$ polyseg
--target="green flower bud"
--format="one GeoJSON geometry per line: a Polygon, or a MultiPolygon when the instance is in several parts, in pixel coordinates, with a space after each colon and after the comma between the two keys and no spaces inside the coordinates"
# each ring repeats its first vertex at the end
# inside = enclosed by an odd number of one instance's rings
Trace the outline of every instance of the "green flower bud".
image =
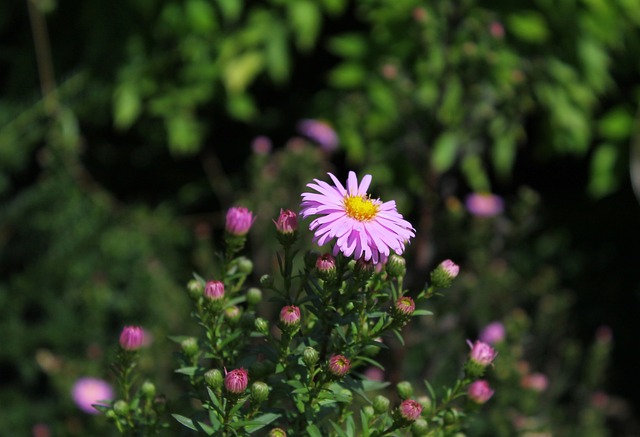
{"type": "Polygon", "coordinates": [[[150,381],[146,381],[142,384],[141,389],[141,391],[144,396],[150,399],[154,397],[156,394],[156,389],[155,385],[151,382],[150,381]]]}
{"type": "Polygon", "coordinates": [[[224,314],[225,318],[232,324],[236,323],[240,320],[241,316],[241,309],[237,306],[234,305],[225,309],[224,314]]]}
{"type": "Polygon", "coordinates": [[[266,336],[269,332],[269,322],[264,319],[259,317],[255,319],[255,327],[257,331],[266,336]]]}
{"type": "Polygon", "coordinates": [[[412,434],[412,436],[419,437],[425,436],[427,434],[429,426],[428,427],[428,423],[425,419],[419,418],[413,422],[410,429],[412,434]]]}
{"type": "Polygon", "coordinates": [[[129,407],[127,403],[123,400],[119,400],[114,403],[113,410],[116,414],[120,416],[124,416],[128,413],[129,409],[129,407]]]}
{"type": "Polygon", "coordinates": [[[249,275],[253,270],[253,262],[249,259],[243,256],[242,257],[238,257],[235,261],[237,267],[238,273],[240,273],[244,275],[249,275]]]}
{"type": "Polygon", "coordinates": [[[425,396],[421,396],[417,398],[418,403],[422,406],[424,411],[428,411],[431,409],[432,405],[432,401],[429,397],[425,396]]]}
{"type": "Polygon", "coordinates": [[[413,393],[413,389],[411,384],[407,381],[402,381],[398,383],[396,387],[398,394],[401,399],[407,399],[412,397],[413,393]]]}
{"type": "Polygon", "coordinates": [[[253,287],[247,290],[246,296],[247,302],[250,306],[254,306],[260,303],[262,299],[262,292],[259,288],[253,287]]]}
{"type": "Polygon", "coordinates": [[[195,279],[191,279],[187,284],[187,288],[189,296],[194,300],[196,300],[202,296],[203,296],[204,287],[203,285],[199,280],[195,279]]]}
{"type": "Polygon", "coordinates": [[[306,347],[304,351],[303,352],[303,361],[308,368],[310,368],[314,366],[317,362],[319,358],[319,354],[317,350],[312,347],[306,347]]]}
{"type": "Polygon", "coordinates": [[[458,275],[459,271],[459,266],[452,261],[448,259],[439,264],[431,273],[431,281],[434,287],[439,288],[445,288],[450,287],[452,283],[454,278],[458,275]]]}
{"type": "Polygon", "coordinates": [[[251,398],[253,402],[259,403],[263,402],[268,398],[269,394],[269,386],[263,382],[257,381],[252,384],[251,389],[251,398]]]}
{"type": "Polygon", "coordinates": [[[271,288],[273,285],[274,281],[272,277],[270,275],[266,274],[260,278],[260,283],[263,287],[267,288],[271,288]]]}
{"type": "Polygon", "coordinates": [[[286,433],[283,429],[279,428],[275,428],[271,429],[267,437],[287,437],[287,435],[286,433]]]}
{"type": "Polygon", "coordinates": [[[196,355],[199,351],[199,347],[197,339],[193,337],[191,337],[186,339],[181,342],[181,347],[184,354],[190,357],[192,357],[196,355]]]}
{"type": "Polygon", "coordinates": [[[390,400],[386,397],[381,395],[377,395],[374,399],[373,404],[373,408],[375,412],[375,413],[380,414],[386,413],[389,409],[390,404],[390,400]]]}
{"type": "Polygon", "coordinates": [[[373,406],[369,405],[367,405],[362,408],[362,414],[368,419],[370,419],[374,417],[375,413],[373,406]]]}
{"type": "Polygon", "coordinates": [[[406,262],[404,258],[396,254],[391,254],[388,259],[386,266],[386,270],[388,274],[392,277],[400,277],[406,275],[406,262]]]}
{"type": "Polygon", "coordinates": [[[223,382],[223,377],[221,372],[217,369],[211,369],[204,373],[204,380],[211,388],[216,389],[221,389],[223,382]]]}

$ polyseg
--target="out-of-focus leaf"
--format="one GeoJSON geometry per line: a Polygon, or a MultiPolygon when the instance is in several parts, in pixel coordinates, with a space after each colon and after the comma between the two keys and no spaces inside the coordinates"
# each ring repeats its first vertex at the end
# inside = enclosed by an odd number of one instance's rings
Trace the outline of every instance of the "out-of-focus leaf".
{"type": "Polygon", "coordinates": [[[510,15],[507,19],[508,28],[515,36],[523,41],[531,43],[542,43],[546,42],[549,36],[549,30],[544,17],[539,13],[535,11],[526,11],[510,15]]]}
{"type": "Polygon", "coordinates": [[[600,135],[608,140],[616,141],[620,141],[624,140],[630,136],[633,128],[634,121],[632,116],[624,107],[616,107],[605,114],[598,122],[598,131],[600,135]]]}
{"type": "Polygon", "coordinates": [[[287,46],[287,37],[284,27],[278,24],[278,22],[274,22],[274,25],[266,37],[265,46],[266,66],[269,76],[276,82],[280,83],[288,78],[290,71],[290,61],[287,46]]]}
{"type": "Polygon", "coordinates": [[[227,101],[227,109],[231,116],[239,120],[247,121],[253,118],[257,114],[257,109],[252,99],[249,95],[242,93],[244,94],[234,94],[230,95],[227,101]]]}
{"type": "Polygon", "coordinates": [[[216,27],[216,19],[214,10],[210,3],[203,0],[188,0],[185,6],[185,12],[190,28],[197,33],[207,33],[213,31],[216,27]]]}
{"type": "Polygon", "coordinates": [[[243,4],[242,0],[217,0],[217,4],[219,5],[220,9],[225,20],[229,22],[236,22],[242,12],[242,8],[243,4]]]}
{"type": "Polygon", "coordinates": [[[488,192],[490,189],[490,184],[485,169],[479,156],[474,154],[469,154],[464,157],[461,164],[461,168],[472,190],[478,192],[488,192]]]}
{"type": "Polygon", "coordinates": [[[115,127],[119,129],[127,129],[136,121],[142,110],[141,100],[136,85],[129,83],[121,84],[115,89],[113,99],[113,114],[115,127]]]}
{"type": "Polygon", "coordinates": [[[493,144],[491,148],[491,157],[494,168],[495,167],[496,171],[501,177],[505,177],[509,175],[512,169],[516,154],[517,146],[515,135],[502,132],[504,133],[501,135],[494,136],[493,144]]]}
{"type": "Polygon", "coordinates": [[[245,90],[255,77],[262,69],[264,65],[264,57],[262,53],[257,51],[249,51],[229,61],[225,66],[223,71],[223,75],[226,87],[229,92],[233,94],[239,93],[245,90]]]}
{"type": "Polygon", "coordinates": [[[350,62],[345,62],[336,67],[329,75],[329,81],[331,85],[337,88],[354,88],[360,86],[365,80],[367,76],[367,71],[361,64],[350,62]]]}
{"type": "Polygon", "coordinates": [[[169,147],[171,151],[179,155],[189,155],[195,153],[199,150],[201,138],[201,127],[190,112],[180,112],[169,116],[165,119],[165,123],[167,130],[169,147]]]}
{"type": "Polygon", "coordinates": [[[322,16],[317,4],[309,0],[296,0],[287,4],[289,17],[295,36],[295,42],[299,49],[304,50],[310,49],[313,45],[318,35],[321,24],[322,16]]]}
{"type": "Polygon", "coordinates": [[[328,13],[333,15],[341,13],[345,9],[347,2],[346,0],[322,0],[322,4],[323,4],[325,9],[328,13]]]}
{"type": "Polygon", "coordinates": [[[453,166],[456,158],[459,146],[459,138],[454,132],[445,132],[438,137],[433,146],[432,157],[432,164],[435,170],[439,172],[445,172],[453,166]]]}
{"type": "Polygon", "coordinates": [[[361,59],[367,52],[368,43],[364,36],[359,33],[349,33],[336,36],[330,39],[328,43],[328,49],[334,54],[346,58],[354,58],[361,59]]]}
{"type": "Polygon", "coordinates": [[[583,65],[583,71],[589,85],[599,92],[603,92],[611,80],[608,71],[610,60],[603,46],[591,38],[581,38],[578,43],[578,54],[583,65]]]}
{"type": "Polygon", "coordinates": [[[457,76],[451,76],[446,82],[445,88],[440,107],[438,113],[439,117],[445,125],[449,125],[455,123],[461,119],[463,112],[462,108],[463,88],[461,81],[457,76]]]}
{"type": "Polygon", "coordinates": [[[596,148],[591,161],[590,176],[588,187],[588,192],[595,197],[602,197],[612,192],[617,186],[618,181],[616,175],[615,169],[618,158],[618,149],[613,145],[609,143],[603,143],[596,148]]]}

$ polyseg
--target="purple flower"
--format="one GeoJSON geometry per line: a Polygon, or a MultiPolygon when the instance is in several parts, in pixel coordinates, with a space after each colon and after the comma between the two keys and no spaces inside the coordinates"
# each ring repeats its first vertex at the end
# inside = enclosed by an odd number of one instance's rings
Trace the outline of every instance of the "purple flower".
{"type": "Polygon", "coordinates": [[[494,321],[484,327],[479,336],[480,341],[493,345],[499,343],[503,341],[506,335],[504,325],[498,321],[494,321]]]}
{"type": "Polygon", "coordinates": [[[328,173],[336,186],[332,186],[315,178],[314,182],[306,185],[319,193],[302,193],[303,198],[301,215],[305,217],[313,215],[321,215],[312,221],[309,227],[314,233],[314,242],[321,246],[335,237],[334,255],[341,252],[348,257],[352,256],[356,259],[370,260],[375,264],[392,252],[400,254],[404,251],[405,243],[415,236],[415,228],[397,212],[395,201],[383,202],[378,199],[372,199],[367,193],[372,177],[366,174],[359,185],[355,172],[349,172],[346,190],[333,174],[328,173]]]}
{"type": "Polygon", "coordinates": [[[483,404],[487,402],[494,394],[494,390],[490,386],[486,380],[477,380],[469,385],[468,390],[468,397],[474,402],[478,404],[483,404]]]}
{"type": "Polygon", "coordinates": [[[412,298],[408,296],[402,296],[396,301],[395,306],[396,311],[401,315],[408,316],[412,315],[415,310],[415,304],[412,298]]]}
{"type": "Polygon", "coordinates": [[[319,144],[321,148],[327,152],[331,152],[337,149],[339,142],[338,136],[335,131],[327,122],[313,119],[306,119],[299,122],[298,127],[298,131],[313,141],[319,144]]]}
{"type": "Polygon", "coordinates": [[[282,308],[280,315],[280,321],[283,325],[288,326],[292,326],[296,325],[300,323],[300,318],[301,316],[299,307],[293,305],[289,305],[282,308]]]}
{"type": "Polygon", "coordinates": [[[140,327],[136,326],[125,326],[121,332],[119,339],[119,343],[122,348],[126,350],[132,351],[140,349],[145,343],[145,334],[144,330],[140,327]]]}
{"type": "Polygon", "coordinates": [[[213,281],[208,281],[205,286],[204,295],[205,297],[211,300],[219,300],[224,297],[225,291],[224,283],[220,281],[215,280],[213,281]]]}
{"type": "Polygon", "coordinates": [[[78,378],[71,391],[71,396],[78,407],[85,412],[91,414],[99,414],[100,412],[93,406],[94,404],[107,405],[104,403],[113,400],[114,394],[111,386],[105,381],[101,379],[89,377],[78,378]]]}
{"type": "Polygon", "coordinates": [[[497,215],[503,212],[504,208],[504,202],[499,196],[489,193],[472,193],[465,198],[465,205],[468,211],[473,215],[483,217],[489,217],[497,215]]]}
{"type": "Polygon", "coordinates": [[[281,208],[280,214],[277,220],[278,221],[274,221],[276,228],[277,232],[281,234],[293,234],[298,229],[298,225],[297,214],[290,210],[282,210],[281,208]]]}
{"type": "Polygon", "coordinates": [[[542,392],[546,390],[549,384],[547,376],[541,373],[534,373],[527,375],[523,376],[521,380],[521,386],[524,388],[529,389],[536,392],[542,392]]]}
{"type": "Polygon", "coordinates": [[[252,150],[255,154],[260,155],[268,155],[272,148],[272,142],[268,137],[264,136],[258,136],[253,139],[251,144],[252,150]]]}
{"type": "Polygon", "coordinates": [[[442,261],[440,265],[439,266],[447,276],[452,279],[456,277],[459,273],[460,269],[458,265],[449,259],[442,261]]]}
{"type": "Polygon", "coordinates": [[[350,362],[345,356],[341,355],[333,355],[329,360],[329,372],[338,377],[342,377],[346,375],[349,371],[351,366],[350,362]]]}
{"type": "Polygon", "coordinates": [[[254,221],[253,213],[244,207],[231,207],[226,214],[226,224],[225,228],[228,233],[235,236],[246,236],[254,221]]]}
{"type": "Polygon", "coordinates": [[[414,421],[419,418],[423,408],[421,404],[416,401],[411,399],[407,399],[402,402],[399,408],[401,416],[405,419],[409,421],[414,421]]]}
{"type": "Polygon", "coordinates": [[[224,384],[227,391],[234,394],[239,394],[245,391],[247,387],[248,383],[248,374],[246,370],[242,368],[238,368],[229,372],[225,372],[224,384]]]}
{"type": "Polygon", "coordinates": [[[487,367],[496,358],[497,352],[489,345],[483,342],[478,340],[473,344],[467,340],[467,342],[471,349],[469,356],[470,361],[482,367],[487,367]]]}

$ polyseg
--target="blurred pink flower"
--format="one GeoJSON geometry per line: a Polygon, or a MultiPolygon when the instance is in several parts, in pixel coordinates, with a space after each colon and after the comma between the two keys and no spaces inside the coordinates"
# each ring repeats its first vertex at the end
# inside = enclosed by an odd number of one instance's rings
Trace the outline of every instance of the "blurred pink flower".
{"type": "Polygon", "coordinates": [[[472,193],[465,198],[465,205],[468,211],[473,215],[481,217],[491,217],[502,213],[504,209],[504,202],[499,196],[489,193],[472,193]]]}
{"type": "Polygon", "coordinates": [[[379,368],[374,366],[370,366],[365,370],[364,375],[367,379],[373,381],[380,382],[384,381],[384,372],[383,370],[379,368]]]}
{"type": "Polygon", "coordinates": [[[401,416],[405,419],[409,421],[413,421],[417,420],[420,416],[423,408],[421,404],[416,401],[411,399],[407,399],[402,402],[399,408],[401,416]]]}
{"type": "Polygon", "coordinates": [[[243,236],[247,234],[251,227],[254,221],[253,213],[244,207],[231,207],[226,214],[226,219],[225,228],[228,233],[235,236],[243,236]]]}
{"type": "Polygon", "coordinates": [[[479,336],[479,339],[483,342],[494,345],[503,341],[506,335],[504,325],[498,321],[494,321],[484,327],[479,336]]]}
{"type": "Polygon", "coordinates": [[[313,215],[321,216],[312,221],[309,227],[315,233],[314,242],[321,246],[335,237],[334,256],[341,251],[345,256],[372,262],[376,265],[383,256],[388,256],[392,251],[400,254],[404,251],[405,243],[415,236],[415,229],[397,212],[395,201],[383,202],[378,199],[372,199],[367,192],[372,179],[371,175],[365,175],[359,184],[355,173],[351,171],[348,177],[346,190],[333,174],[328,173],[336,186],[332,186],[325,182],[314,178],[315,183],[306,184],[318,193],[302,193],[303,198],[301,215],[305,217],[313,215]]]}
{"type": "Polygon", "coordinates": [[[474,343],[471,343],[468,339],[467,342],[471,349],[469,356],[469,360],[475,363],[480,366],[485,367],[492,363],[498,353],[488,344],[478,340],[474,343]]]}
{"type": "Polygon", "coordinates": [[[498,21],[493,21],[490,23],[489,30],[491,35],[495,38],[500,39],[504,37],[505,31],[504,26],[498,21]]]}
{"type": "Polygon", "coordinates": [[[91,414],[97,414],[101,413],[93,406],[94,404],[107,405],[104,403],[113,400],[114,395],[112,387],[105,381],[101,379],[89,377],[84,377],[78,379],[72,388],[71,393],[72,398],[78,407],[85,412],[91,414]]]}
{"type": "Polygon", "coordinates": [[[270,139],[265,136],[258,136],[253,139],[251,144],[252,150],[255,154],[260,155],[268,155],[272,149],[272,143],[270,139]]]}
{"type": "Polygon", "coordinates": [[[51,431],[50,427],[46,424],[42,423],[36,423],[32,428],[32,437],[51,437],[51,431]]]}
{"type": "Polygon", "coordinates": [[[483,404],[489,400],[493,395],[494,391],[486,380],[477,380],[470,384],[468,388],[468,397],[474,402],[478,404],[483,404]]]}
{"type": "Polygon", "coordinates": [[[137,326],[125,326],[122,331],[119,338],[119,343],[122,348],[126,350],[132,351],[140,349],[144,345],[145,339],[145,332],[141,327],[137,326]]]}
{"type": "Polygon", "coordinates": [[[318,144],[321,148],[327,152],[331,152],[337,149],[339,142],[337,134],[331,125],[324,121],[313,119],[306,119],[298,122],[298,131],[302,134],[318,144]]]}
{"type": "Polygon", "coordinates": [[[542,392],[546,390],[549,384],[547,376],[541,373],[531,373],[533,374],[526,375],[521,378],[521,385],[523,388],[530,389],[537,392],[542,392]]]}

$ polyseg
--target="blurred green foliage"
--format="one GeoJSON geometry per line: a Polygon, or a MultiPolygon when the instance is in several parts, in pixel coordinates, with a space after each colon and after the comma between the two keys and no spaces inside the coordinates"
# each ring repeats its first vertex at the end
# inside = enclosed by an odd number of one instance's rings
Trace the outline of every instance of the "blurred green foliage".
{"type": "MultiPolygon", "coordinates": [[[[519,160],[545,162],[564,156],[588,157],[591,165],[587,191],[596,197],[613,193],[626,177],[629,138],[637,132],[640,9],[637,0],[432,1],[328,0],[135,0],[117,5],[98,1],[72,2],[7,0],[0,3],[0,310],[0,327],[10,334],[0,353],[3,387],[1,402],[15,407],[0,411],[4,432],[22,436],[35,420],[59,424],[54,432],[89,435],[95,422],[79,418],[66,394],[76,376],[104,373],[104,349],[113,343],[122,324],[134,321],[150,327],[159,343],[183,321],[185,300],[181,286],[192,270],[207,271],[225,208],[240,199],[268,218],[282,207],[295,208],[301,184],[336,166],[358,167],[374,175],[383,198],[394,198],[419,229],[415,265],[425,269],[433,233],[430,216],[449,174],[473,191],[483,191],[516,175],[519,160]],[[325,118],[338,129],[342,149],[338,155],[327,157],[307,144],[281,148],[268,158],[249,155],[249,138],[263,132],[283,140],[299,117],[325,118]]],[[[268,267],[268,244],[254,236],[258,270],[268,267]]],[[[166,356],[147,367],[169,367],[166,356]]],[[[531,253],[524,253],[518,266],[525,266],[531,253]]],[[[520,272],[528,280],[537,278],[531,271],[520,272]]]]}

